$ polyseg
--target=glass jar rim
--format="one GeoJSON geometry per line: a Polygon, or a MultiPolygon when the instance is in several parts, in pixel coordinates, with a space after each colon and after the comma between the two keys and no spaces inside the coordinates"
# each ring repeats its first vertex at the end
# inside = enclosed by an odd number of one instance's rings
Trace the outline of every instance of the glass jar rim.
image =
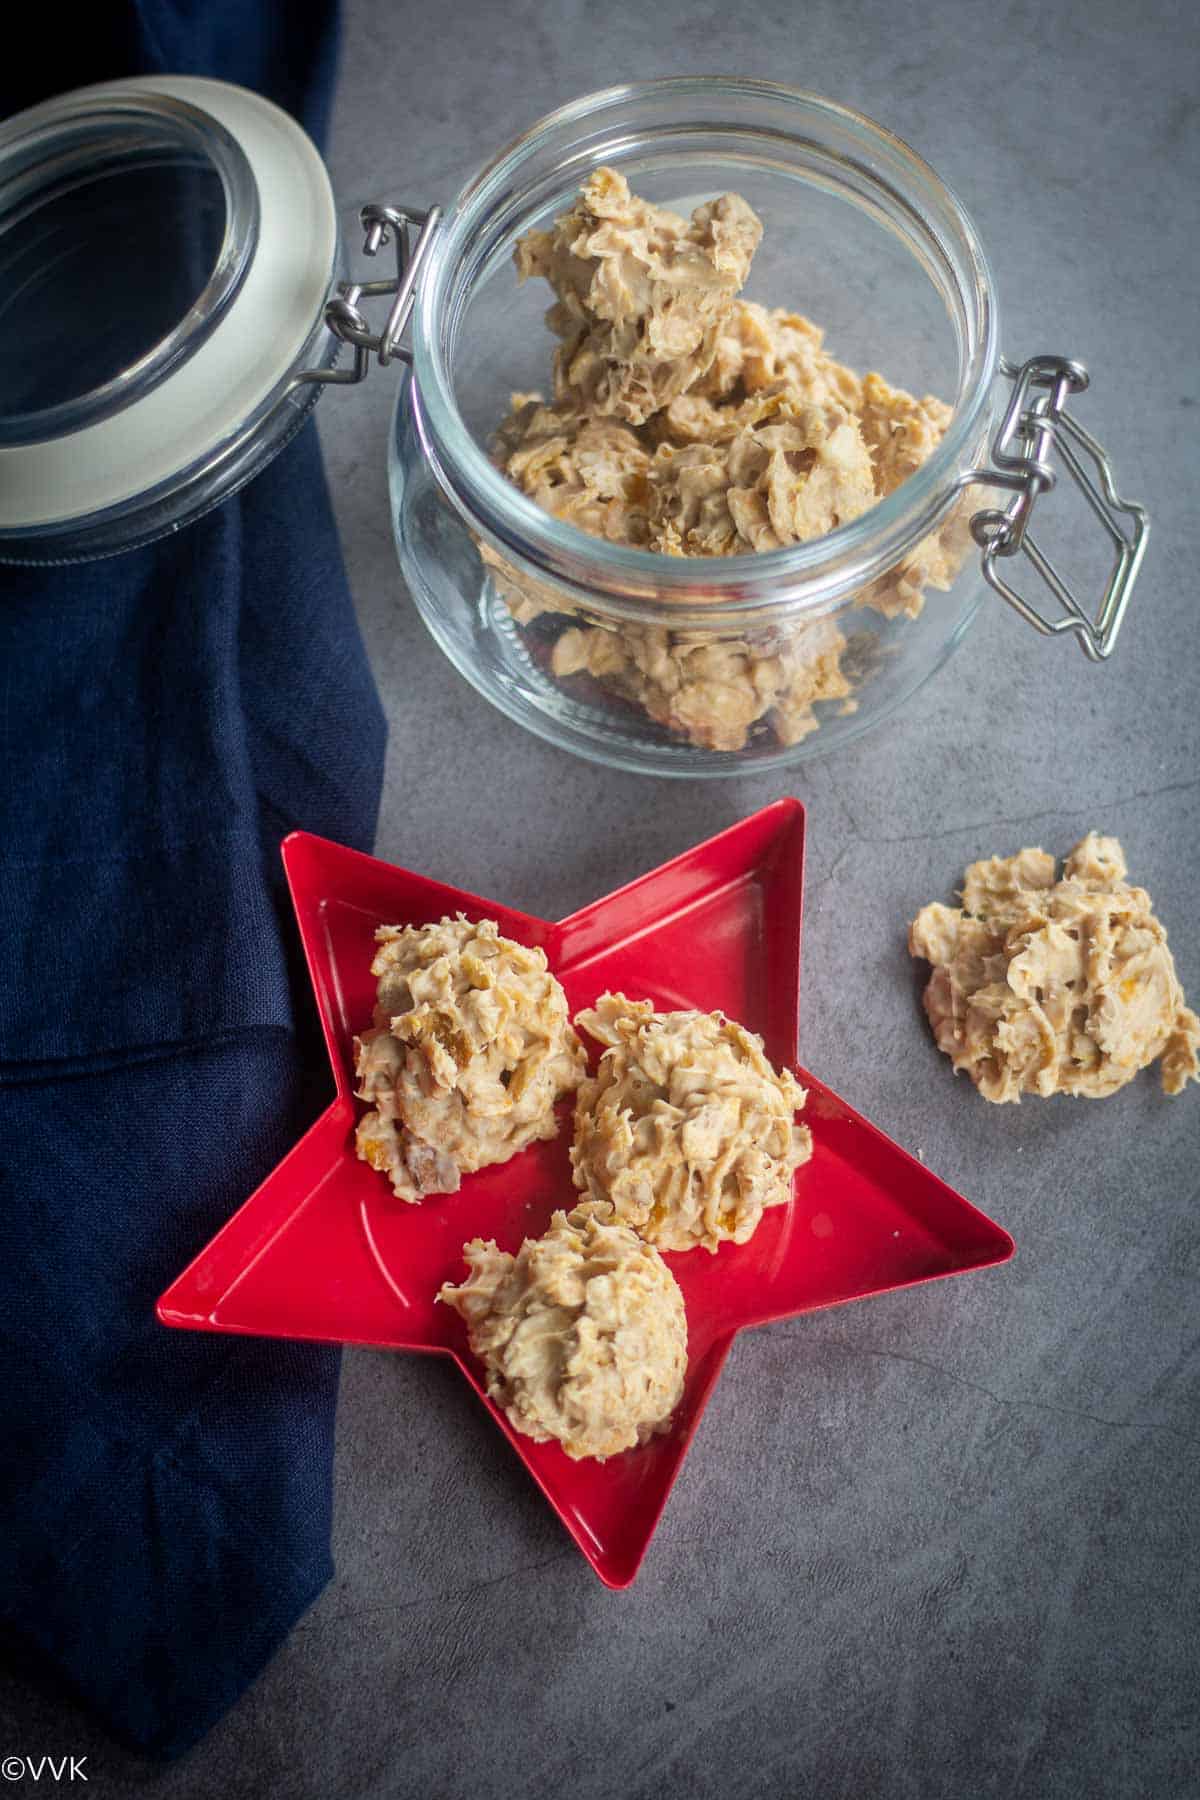
{"type": "MultiPolygon", "coordinates": [[[[964,206],[931,167],[897,135],[859,112],[811,92],[749,77],[687,76],[624,84],[581,97],[543,117],[496,154],[460,190],[433,245],[413,318],[413,381],[405,388],[425,452],[440,488],[470,526],[528,571],[623,617],[679,616],[691,604],[703,615],[815,610],[826,607],[892,567],[944,517],[974,460],[998,362],[998,325],[994,281],[977,232],[964,206]],[[577,149],[582,127],[650,102],[700,103],[717,99],[746,109],[783,106],[795,113],[795,141],[811,148],[820,129],[858,149],[858,160],[836,152],[870,192],[886,198],[939,262],[958,309],[959,370],[951,420],[940,443],[916,472],[859,518],[819,538],[774,550],[720,558],[674,558],[592,537],[541,509],[495,467],[463,421],[454,395],[449,354],[465,294],[460,280],[466,251],[494,205],[520,191],[522,169],[547,148],[577,149]]],[[[696,121],[716,137],[735,127],[696,121]]],[[[739,128],[755,129],[748,115],[739,128]]]]}

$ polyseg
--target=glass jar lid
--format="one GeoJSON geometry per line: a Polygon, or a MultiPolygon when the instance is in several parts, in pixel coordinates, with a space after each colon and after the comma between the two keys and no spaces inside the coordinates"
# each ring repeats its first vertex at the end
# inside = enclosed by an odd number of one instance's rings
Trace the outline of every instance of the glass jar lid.
{"type": "Polygon", "coordinates": [[[0,559],[23,562],[69,561],[133,547],[180,526],[225,498],[260,469],[295,432],[321,390],[298,371],[332,364],[337,348],[321,317],[338,269],[336,209],[327,173],[317,150],[297,123],[261,96],[219,81],[175,76],[139,78],[82,89],[17,115],[0,127],[0,559]]]}

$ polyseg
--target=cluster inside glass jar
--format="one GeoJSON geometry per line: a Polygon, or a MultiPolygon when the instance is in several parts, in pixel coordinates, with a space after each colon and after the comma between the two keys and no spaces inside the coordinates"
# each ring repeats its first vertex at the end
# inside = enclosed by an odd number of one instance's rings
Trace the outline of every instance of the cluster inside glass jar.
{"type": "MultiPolygon", "coordinates": [[[[637,198],[618,171],[600,166],[552,227],[522,236],[514,252],[518,274],[546,278],[556,297],[546,322],[557,338],[551,398],[517,393],[492,442],[493,460],[514,484],[552,516],[609,542],[677,557],[729,557],[811,541],[859,517],[904,482],[936,448],[951,419],[951,408],[930,395],[919,400],[872,372],[861,377],[824,350],[822,331],[801,314],[739,299],[763,231],[747,202],[730,193],[696,207],[690,219],[637,198]]],[[[479,540],[496,589],[518,624],[553,631],[541,644],[556,679],[597,682],[685,741],[716,751],[738,751],[764,723],[781,745],[794,745],[818,727],[817,702],[841,701],[844,713],[856,709],[849,642],[839,621],[826,615],[719,635],[600,616],[479,540]]],[[[854,600],[888,619],[917,617],[928,589],[949,589],[970,545],[962,507],[955,508],[903,558],[860,590],[854,600]]]]}

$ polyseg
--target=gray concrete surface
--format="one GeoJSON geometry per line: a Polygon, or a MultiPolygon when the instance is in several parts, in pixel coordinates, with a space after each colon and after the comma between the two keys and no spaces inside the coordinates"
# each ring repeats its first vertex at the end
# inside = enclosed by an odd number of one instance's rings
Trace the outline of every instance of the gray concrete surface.
{"type": "Polygon", "coordinates": [[[1020,1252],[1008,1268],[799,1320],[739,1340],[638,1583],[624,1595],[603,1591],[455,1375],[435,1362],[348,1353],[337,1437],[336,1580],[241,1705],[186,1759],[165,1771],[115,1748],[88,1722],[31,1686],[4,1687],[5,1740],[88,1755],[92,1793],[162,1797],[679,1797],[1170,1797],[1197,1794],[1198,1092],[1167,1102],[1150,1076],[1102,1106],[1062,1101],[991,1110],[936,1057],[920,1014],[903,928],[920,902],[949,894],[968,859],[1034,842],[1061,853],[1090,826],[1117,833],[1170,928],[1184,985],[1200,996],[1195,539],[1197,217],[1196,24],[1185,3],[1035,5],[1034,0],[861,0],[742,9],[674,0],[421,6],[350,0],[331,163],[340,196],[441,196],[496,143],[569,96],[634,75],[703,70],[759,73],[835,95],[892,126],[924,152],[969,204],[998,270],[1010,352],[1066,347],[1094,370],[1084,418],[1118,453],[1123,485],[1153,505],[1156,537],[1124,639],[1110,668],[1039,640],[996,600],[943,674],[875,737],[795,778],[680,785],[603,773],[539,744],[487,709],[442,660],[404,600],[389,536],[384,464],[389,382],[324,400],[320,416],[354,591],[392,724],[381,854],[555,916],[787,791],[809,805],[810,851],[801,1052],[810,1066],[1014,1232],[1020,1252]]]}

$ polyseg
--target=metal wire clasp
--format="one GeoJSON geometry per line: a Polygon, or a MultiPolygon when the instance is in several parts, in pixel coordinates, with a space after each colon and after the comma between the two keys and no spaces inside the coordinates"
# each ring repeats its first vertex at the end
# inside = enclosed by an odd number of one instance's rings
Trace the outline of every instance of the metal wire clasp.
{"type": "Polygon", "coordinates": [[[1149,531],[1149,518],[1143,506],[1122,499],[1117,492],[1110,460],[1100,445],[1065,411],[1067,399],[1086,390],[1090,377],[1080,362],[1043,354],[1017,366],[1002,358],[999,369],[1014,385],[1013,395],[992,443],[993,468],[970,471],[960,478],[961,487],[975,483],[1011,489],[1013,497],[1004,508],[980,511],[971,518],[971,533],[983,551],[982,566],[986,579],[1036,630],[1045,635],[1073,632],[1090,660],[1101,661],[1111,655],[1142,559],[1149,531]],[[1056,451],[1114,545],[1115,557],[1110,578],[1094,618],[1088,617],[1028,528],[1037,499],[1054,486],[1057,474],[1048,457],[1056,451]],[[996,563],[1024,552],[1062,609],[1062,616],[1047,618],[1005,580],[996,563]],[[1098,481],[1088,471],[1082,456],[1090,457],[1098,481]]]}
{"type": "Polygon", "coordinates": [[[412,352],[400,342],[415,303],[417,281],[442,215],[439,207],[424,210],[370,203],[359,209],[364,232],[363,252],[371,258],[390,241],[395,245],[396,277],[368,282],[339,282],[335,295],[325,304],[324,317],[328,329],[341,341],[354,346],[354,363],[349,367],[310,368],[299,373],[298,381],[344,384],[357,383],[366,377],[372,353],[383,367],[396,357],[411,364],[412,352]],[[359,305],[364,297],[394,295],[383,329],[373,335],[359,305]]]}

